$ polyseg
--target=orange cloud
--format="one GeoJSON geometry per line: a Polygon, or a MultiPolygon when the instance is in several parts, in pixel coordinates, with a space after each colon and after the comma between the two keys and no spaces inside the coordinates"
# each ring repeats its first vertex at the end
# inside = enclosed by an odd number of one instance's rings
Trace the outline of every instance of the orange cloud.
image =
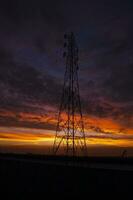
{"type": "MultiPolygon", "coordinates": [[[[0,145],[4,144],[5,142],[7,143],[18,144],[24,142],[22,143],[29,144],[35,144],[42,145],[40,144],[48,145],[52,145],[53,143],[57,121],[57,114],[54,113],[56,112],[51,112],[47,114],[43,115],[39,115],[34,113],[28,113],[20,112],[20,113],[16,115],[15,113],[2,110],[0,112],[0,116],[4,118],[9,117],[10,117],[14,118],[16,122],[16,126],[17,126],[17,122],[25,122],[29,123],[29,128],[24,128],[20,127],[16,128],[14,127],[8,126],[8,119],[7,122],[7,127],[0,127],[0,145]],[[47,129],[39,129],[38,123],[39,124],[40,123],[49,125],[47,129]],[[30,127],[31,124],[35,124],[37,128],[33,128],[34,126],[30,127]]],[[[84,119],[84,124],[87,141],[88,146],[89,145],[105,145],[124,146],[128,146],[132,147],[133,145],[133,129],[122,126],[121,124],[111,118],[100,118],[92,116],[86,115],[82,118],[84,119]]],[[[62,116],[63,120],[67,120],[67,117],[64,113],[62,116]]]]}
{"type": "MultiPolygon", "coordinates": [[[[17,128],[13,127],[9,128],[5,127],[0,127],[0,145],[10,144],[11,145],[22,145],[20,144],[27,145],[43,145],[48,146],[46,145],[52,146],[54,141],[55,133],[55,131],[49,130],[38,129],[22,128],[17,128]]],[[[125,138],[121,137],[113,138],[112,135],[106,136],[106,134],[98,134],[93,132],[89,132],[88,135],[86,132],[86,140],[87,146],[114,146],[121,147],[119,146],[126,147],[132,147],[133,145],[133,140],[130,138],[125,138]]]]}

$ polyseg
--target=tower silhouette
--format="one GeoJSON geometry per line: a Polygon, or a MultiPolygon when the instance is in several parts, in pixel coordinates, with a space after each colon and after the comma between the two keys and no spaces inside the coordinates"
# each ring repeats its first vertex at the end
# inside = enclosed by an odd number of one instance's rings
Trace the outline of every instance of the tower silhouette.
{"type": "Polygon", "coordinates": [[[74,33],[64,34],[65,41],[66,40],[64,44],[65,51],[63,55],[65,59],[66,64],[66,68],[64,78],[63,92],[62,93],[61,102],[58,116],[58,120],[57,124],[55,137],[53,147],[53,153],[56,154],[60,152],[61,154],[77,156],[75,155],[85,155],[86,153],[86,143],[84,130],[84,126],[81,108],[80,96],[79,93],[78,72],[78,49],[75,38],[74,33]]]}

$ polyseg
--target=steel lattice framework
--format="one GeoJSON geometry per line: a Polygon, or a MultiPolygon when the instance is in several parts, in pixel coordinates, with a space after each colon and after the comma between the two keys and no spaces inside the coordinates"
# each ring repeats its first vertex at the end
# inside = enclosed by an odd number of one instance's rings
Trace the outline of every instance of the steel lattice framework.
{"type": "Polygon", "coordinates": [[[84,126],[81,108],[80,96],[79,93],[78,72],[78,48],[76,43],[75,38],[73,33],[69,33],[71,34],[64,35],[65,41],[64,46],[66,50],[63,55],[65,57],[66,65],[66,69],[64,77],[64,82],[62,95],[60,107],[59,111],[58,120],[56,131],[55,138],[53,146],[53,150],[54,154],[56,154],[60,151],[66,155],[73,155],[73,156],[77,155],[81,152],[82,152],[84,156],[86,152],[86,143],[84,130],[84,126]]]}

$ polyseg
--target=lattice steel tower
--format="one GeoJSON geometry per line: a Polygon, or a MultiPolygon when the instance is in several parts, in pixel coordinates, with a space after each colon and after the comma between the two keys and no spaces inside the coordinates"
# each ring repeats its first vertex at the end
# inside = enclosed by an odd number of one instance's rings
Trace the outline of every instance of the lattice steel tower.
{"type": "Polygon", "coordinates": [[[66,65],[66,69],[64,77],[64,82],[62,95],[60,107],[59,111],[58,120],[53,148],[53,153],[56,154],[60,152],[61,154],[77,156],[75,155],[81,155],[81,152],[84,156],[86,153],[86,143],[84,130],[84,126],[81,108],[80,96],[79,93],[78,72],[78,48],[76,43],[75,38],[73,33],[69,33],[71,34],[64,35],[65,40],[64,47],[66,49],[63,55],[65,57],[66,65]]]}

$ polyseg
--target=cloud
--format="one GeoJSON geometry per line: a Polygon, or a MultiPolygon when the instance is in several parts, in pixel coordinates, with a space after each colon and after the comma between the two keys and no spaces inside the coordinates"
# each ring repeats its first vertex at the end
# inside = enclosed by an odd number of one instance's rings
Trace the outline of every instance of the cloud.
{"type": "Polygon", "coordinates": [[[133,99],[133,95],[131,91],[133,90],[133,81],[132,77],[133,71],[133,65],[126,65],[124,66],[115,66],[111,68],[110,73],[110,78],[104,81],[103,86],[105,89],[106,94],[112,99],[115,101],[124,102],[132,101],[133,99]]]}
{"type": "MultiPolygon", "coordinates": [[[[133,71],[133,58],[132,60],[133,49],[132,32],[133,34],[132,21],[133,16],[132,11],[133,6],[132,2],[128,2],[119,4],[119,1],[113,1],[109,2],[103,1],[100,2],[96,1],[78,1],[75,8],[75,2],[65,1],[45,1],[41,0],[37,1],[14,1],[3,1],[0,8],[0,34],[1,38],[0,45],[0,92],[1,96],[0,101],[0,108],[14,112],[16,116],[1,116],[0,123],[5,125],[7,121],[12,125],[18,124],[22,126],[37,126],[44,127],[37,117],[39,126],[34,122],[27,121],[23,119],[23,121],[19,121],[21,112],[42,115],[43,111],[46,114],[45,106],[55,108],[59,105],[62,88],[63,76],[65,68],[64,63],[62,59],[63,33],[72,29],[76,32],[80,48],[79,49],[80,56],[79,75],[81,97],[81,101],[83,105],[83,113],[100,118],[111,118],[120,124],[124,128],[132,127],[133,103],[132,105],[133,95],[132,97],[133,85],[132,77],[133,71]]],[[[100,130],[101,127],[95,125],[94,129],[100,130]]]]}

